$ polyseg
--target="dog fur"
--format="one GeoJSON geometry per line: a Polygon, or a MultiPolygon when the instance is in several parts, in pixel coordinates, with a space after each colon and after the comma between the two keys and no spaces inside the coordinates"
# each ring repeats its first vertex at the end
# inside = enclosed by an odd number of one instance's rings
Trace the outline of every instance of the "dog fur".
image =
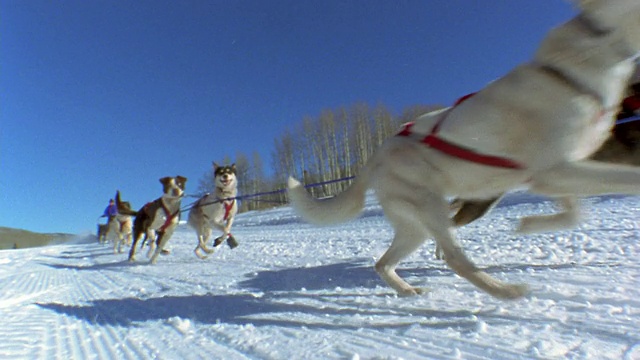
{"type": "Polygon", "coordinates": [[[107,225],[106,235],[105,237],[113,242],[113,249],[114,253],[122,253],[122,249],[123,245],[130,245],[132,240],[132,216],[127,214],[131,212],[131,206],[129,202],[120,200],[120,192],[117,190],[116,197],[116,206],[118,210],[117,214],[111,219],[107,225]]]}
{"type": "MultiPolygon", "coordinates": [[[[612,135],[597,152],[590,157],[592,160],[610,163],[640,166],[640,121],[634,121],[615,126],[612,135]]],[[[494,198],[485,200],[471,200],[455,199],[451,204],[452,211],[454,211],[453,222],[455,226],[463,226],[476,220],[486,214],[498,203],[502,196],[501,195],[494,198]]],[[[438,249],[436,251],[436,257],[442,259],[444,254],[438,249]]],[[[573,216],[571,221],[579,221],[579,217],[573,216]]]]}
{"type": "Polygon", "coordinates": [[[230,232],[234,219],[238,209],[236,198],[237,194],[237,181],[236,168],[235,164],[228,166],[220,166],[213,162],[215,190],[213,194],[206,194],[197,201],[189,212],[188,225],[196,231],[198,240],[196,248],[194,250],[195,255],[202,259],[206,258],[208,254],[213,253],[214,249],[207,247],[207,244],[212,233],[212,229],[215,228],[223,232],[222,236],[216,239],[214,246],[221,244],[226,239],[231,249],[238,245],[230,232]]]}
{"type": "MultiPolygon", "coordinates": [[[[180,217],[180,213],[181,201],[184,194],[187,177],[177,176],[175,177],[164,177],[159,180],[163,186],[163,194],[160,198],[148,203],[136,212],[132,211],[127,214],[135,216],[133,227],[133,242],[129,254],[129,261],[135,261],[136,247],[137,244],[143,236],[150,241],[150,248],[147,254],[150,259],[150,263],[155,264],[159,255],[162,251],[178,225],[180,217]]],[[[120,212],[120,206],[116,198],[116,204],[120,212]]]]}
{"type": "MultiPolygon", "coordinates": [[[[629,166],[597,162],[587,159],[605,142],[614,123],[624,91],[635,68],[634,62],[640,50],[640,0],[583,0],[578,3],[581,13],[575,18],[553,30],[546,36],[531,62],[523,64],[456,106],[421,116],[414,124],[412,136],[392,136],[379,148],[346,191],[332,198],[320,200],[312,198],[297,180],[289,178],[289,193],[292,205],[305,220],[318,224],[340,223],[357,216],[364,205],[365,192],[369,187],[374,189],[385,214],[395,230],[393,243],[374,266],[381,278],[401,295],[416,295],[423,291],[410,285],[397,275],[395,269],[400,261],[413,252],[431,235],[442,249],[447,263],[452,270],[492,296],[505,299],[520,298],[528,293],[527,285],[504,283],[478,268],[466,255],[453,233],[448,199],[452,197],[477,200],[491,199],[513,189],[528,188],[531,192],[561,199],[570,220],[579,197],[609,193],[640,194],[640,169],[629,166]],[[501,168],[459,159],[420,142],[433,131],[437,123],[441,140],[473,149],[476,153],[504,157],[521,167],[501,168]]],[[[545,217],[522,218],[521,230],[534,231],[572,223],[561,217],[551,220],[545,217]]]]}

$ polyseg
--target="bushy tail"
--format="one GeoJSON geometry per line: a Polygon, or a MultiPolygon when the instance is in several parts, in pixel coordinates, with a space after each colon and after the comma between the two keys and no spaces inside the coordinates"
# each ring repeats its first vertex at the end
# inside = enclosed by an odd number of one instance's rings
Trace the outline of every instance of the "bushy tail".
{"type": "Polygon", "coordinates": [[[344,222],[356,217],[361,211],[364,206],[365,196],[367,188],[367,182],[364,176],[360,175],[348,189],[332,198],[322,199],[316,199],[311,196],[300,182],[294,178],[290,177],[288,181],[288,191],[291,204],[298,214],[307,221],[313,224],[320,225],[329,225],[344,222]]]}
{"type": "Polygon", "coordinates": [[[116,194],[116,198],[115,200],[118,213],[124,215],[137,216],[138,212],[132,210],[121,201],[119,189],[116,194]]]}

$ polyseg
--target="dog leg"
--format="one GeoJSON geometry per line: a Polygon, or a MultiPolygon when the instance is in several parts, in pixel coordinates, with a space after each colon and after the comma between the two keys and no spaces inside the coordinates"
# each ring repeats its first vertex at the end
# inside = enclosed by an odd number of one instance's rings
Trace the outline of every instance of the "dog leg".
{"type": "Polygon", "coordinates": [[[157,246],[152,256],[151,255],[150,263],[152,264],[156,264],[157,260],[158,257],[164,248],[166,244],[170,238],[173,232],[173,230],[170,226],[170,228],[162,232],[158,232],[157,246]]]}
{"type": "Polygon", "coordinates": [[[429,234],[421,219],[423,207],[421,201],[415,201],[415,193],[410,194],[414,198],[406,199],[407,194],[401,190],[407,187],[400,186],[396,188],[384,188],[376,189],[383,210],[395,231],[394,238],[389,248],[375,264],[375,269],[381,278],[401,296],[410,296],[423,293],[423,290],[412,286],[402,279],[395,270],[400,261],[415,251],[419,246],[425,242],[429,234]]]}
{"type": "Polygon", "coordinates": [[[135,261],[136,247],[137,244],[140,240],[143,235],[141,234],[135,234],[133,238],[133,242],[131,246],[128,259],[130,262],[134,262],[135,261]]]}
{"type": "Polygon", "coordinates": [[[375,265],[375,269],[381,278],[401,296],[410,296],[423,293],[422,289],[416,288],[411,286],[398,275],[395,270],[399,262],[418,248],[425,240],[427,234],[423,231],[412,231],[415,227],[408,223],[403,227],[396,228],[396,232],[392,243],[390,247],[378,261],[375,265]]]}
{"type": "Polygon", "coordinates": [[[579,221],[580,217],[579,198],[566,196],[559,199],[559,200],[565,211],[556,214],[539,216],[529,216],[521,219],[517,232],[523,234],[528,234],[546,231],[551,231],[562,230],[575,227],[579,221]]]}
{"type": "Polygon", "coordinates": [[[149,248],[147,252],[147,258],[151,258],[156,248],[156,245],[162,237],[163,232],[157,232],[153,230],[149,230],[151,231],[148,231],[146,236],[146,240],[148,243],[149,248]]]}
{"type": "Polygon", "coordinates": [[[154,249],[150,249],[148,255],[150,258],[150,263],[152,264],[156,264],[157,260],[158,257],[165,243],[166,243],[165,238],[166,233],[164,232],[158,232],[157,235],[157,240],[152,242],[150,246],[154,249]],[[158,246],[156,248],[156,241],[157,241],[158,242],[158,246]]]}
{"type": "MultiPolygon", "coordinates": [[[[450,211],[455,213],[452,219],[456,227],[464,226],[474,221],[483,216],[493,208],[498,203],[502,196],[497,197],[485,200],[473,200],[455,199],[450,204],[450,211]]],[[[444,253],[441,247],[436,243],[435,257],[440,260],[444,260],[444,253]]]]}
{"type": "Polygon", "coordinates": [[[208,248],[207,245],[212,233],[212,229],[208,227],[208,228],[204,229],[204,230],[201,236],[199,236],[199,246],[206,254],[210,254],[214,252],[214,249],[208,248]]]}
{"type": "Polygon", "coordinates": [[[504,299],[515,299],[524,296],[528,291],[526,285],[503,283],[477,268],[473,262],[466,256],[460,245],[453,236],[451,230],[451,221],[448,216],[448,204],[444,199],[434,194],[423,203],[429,206],[422,210],[427,216],[424,217],[424,223],[436,240],[438,244],[442,249],[446,261],[450,268],[457,274],[465,278],[473,284],[493,296],[504,299]]]}
{"type": "Polygon", "coordinates": [[[117,254],[119,252],[120,244],[120,235],[117,235],[116,239],[114,239],[113,246],[113,250],[114,254],[117,254]]]}
{"type": "Polygon", "coordinates": [[[194,251],[195,255],[201,259],[206,259],[208,255],[214,252],[214,249],[209,249],[206,245],[211,234],[211,229],[199,230],[197,235],[198,239],[198,243],[194,251]],[[201,255],[199,250],[202,250],[205,254],[201,255]]]}
{"type": "Polygon", "coordinates": [[[588,196],[608,194],[640,194],[640,167],[636,167],[585,160],[577,162],[565,163],[534,175],[530,182],[530,191],[536,193],[553,197],[578,196],[588,196]]]}
{"type": "Polygon", "coordinates": [[[457,207],[456,213],[453,217],[454,226],[458,227],[466,225],[474,221],[483,216],[493,208],[498,203],[502,196],[497,197],[485,200],[467,200],[455,199],[451,206],[454,210],[457,207]],[[463,202],[460,206],[456,202],[463,202]]]}
{"type": "Polygon", "coordinates": [[[200,254],[199,250],[201,250],[201,247],[199,246],[195,248],[194,253],[197,257],[203,260],[207,258],[209,256],[206,254],[200,254]]]}

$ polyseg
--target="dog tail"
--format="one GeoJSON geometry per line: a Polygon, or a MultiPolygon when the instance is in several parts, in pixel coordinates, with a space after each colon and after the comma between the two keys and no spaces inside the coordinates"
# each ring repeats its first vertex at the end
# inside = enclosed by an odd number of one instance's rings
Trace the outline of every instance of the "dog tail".
{"type": "Polygon", "coordinates": [[[298,214],[304,219],[312,224],[321,225],[328,225],[341,223],[356,217],[361,211],[364,206],[365,194],[368,187],[366,177],[361,174],[347,190],[331,198],[323,199],[316,199],[311,196],[300,182],[291,176],[288,181],[288,191],[291,204],[298,214]]]}
{"type": "Polygon", "coordinates": [[[138,212],[132,210],[128,207],[123,205],[123,202],[121,201],[119,189],[116,194],[115,203],[116,201],[116,206],[118,213],[124,215],[137,216],[138,212]]]}

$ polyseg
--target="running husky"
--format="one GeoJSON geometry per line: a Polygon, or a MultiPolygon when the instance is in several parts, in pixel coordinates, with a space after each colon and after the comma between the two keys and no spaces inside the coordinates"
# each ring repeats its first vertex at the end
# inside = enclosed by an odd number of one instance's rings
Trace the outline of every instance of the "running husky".
{"type": "MultiPolygon", "coordinates": [[[[629,166],[600,163],[587,159],[605,142],[614,123],[625,88],[635,68],[634,61],[640,50],[640,0],[583,0],[578,2],[581,14],[550,32],[543,41],[532,61],[519,66],[505,76],[453,107],[423,115],[413,123],[406,124],[397,136],[390,137],[363,168],[351,187],[336,197],[324,200],[313,199],[296,179],[289,178],[289,191],[292,205],[307,221],[319,224],[334,224],[355,217],[362,210],[366,188],[374,188],[385,214],[395,230],[394,242],[374,266],[382,279],[401,295],[415,295],[423,292],[401,279],[394,270],[399,262],[418,248],[431,235],[443,250],[447,264],[458,274],[493,296],[506,299],[520,298],[528,293],[527,285],[503,283],[480,269],[467,257],[451,231],[448,197],[485,201],[515,188],[528,188],[531,192],[561,199],[569,215],[574,213],[577,197],[610,193],[640,194],[640,169],[629,166]]],[[[522,219],[520,229],[523,233],[571,224],[560,214],[555,217],[530,217],[522,219]]]]}
{"type": "Polygon", "coordinates": [[[140,210],[124,212],[117,200],[118,211],[130,215],[135,216],[133,227],[133,242],[129,254],[129,262],[135,261],[136,247],[137,243],[144,237],[150,241],[150,248],[147,254],[150,259],[150,263],[155,264],[159,255],[172,235],[179,223],[181,201],[184,194],[187,178],[182,176],[164,177],[159,180],[163,186],[163,195],[157,199],[144,205],[140,210]]]}
{"type": "Polygon", "coordinates": [[[189,214],[188,223],[197,233],[198,241],[197,245],[194,251],[195,255],[202,259],[206,259],[207,255],[213,253],[214,249],[206,247],[212,232],[212,226],[223,232],[222,236],[215,239],[214,246],[218,246],[226,239],[229,247],[233,249],[238,245],[235,239],[230,232],[232,224],[238,208],[236,199],[237,193],[237,185],[236,168],[235,164],[228,166],[220,166],[213,162],[215,190],[213,194],[207,194],[200,198],[194,205],[189,214]],[[200,254],[200,250],[204,252],[204,254],[200,254]]]}

